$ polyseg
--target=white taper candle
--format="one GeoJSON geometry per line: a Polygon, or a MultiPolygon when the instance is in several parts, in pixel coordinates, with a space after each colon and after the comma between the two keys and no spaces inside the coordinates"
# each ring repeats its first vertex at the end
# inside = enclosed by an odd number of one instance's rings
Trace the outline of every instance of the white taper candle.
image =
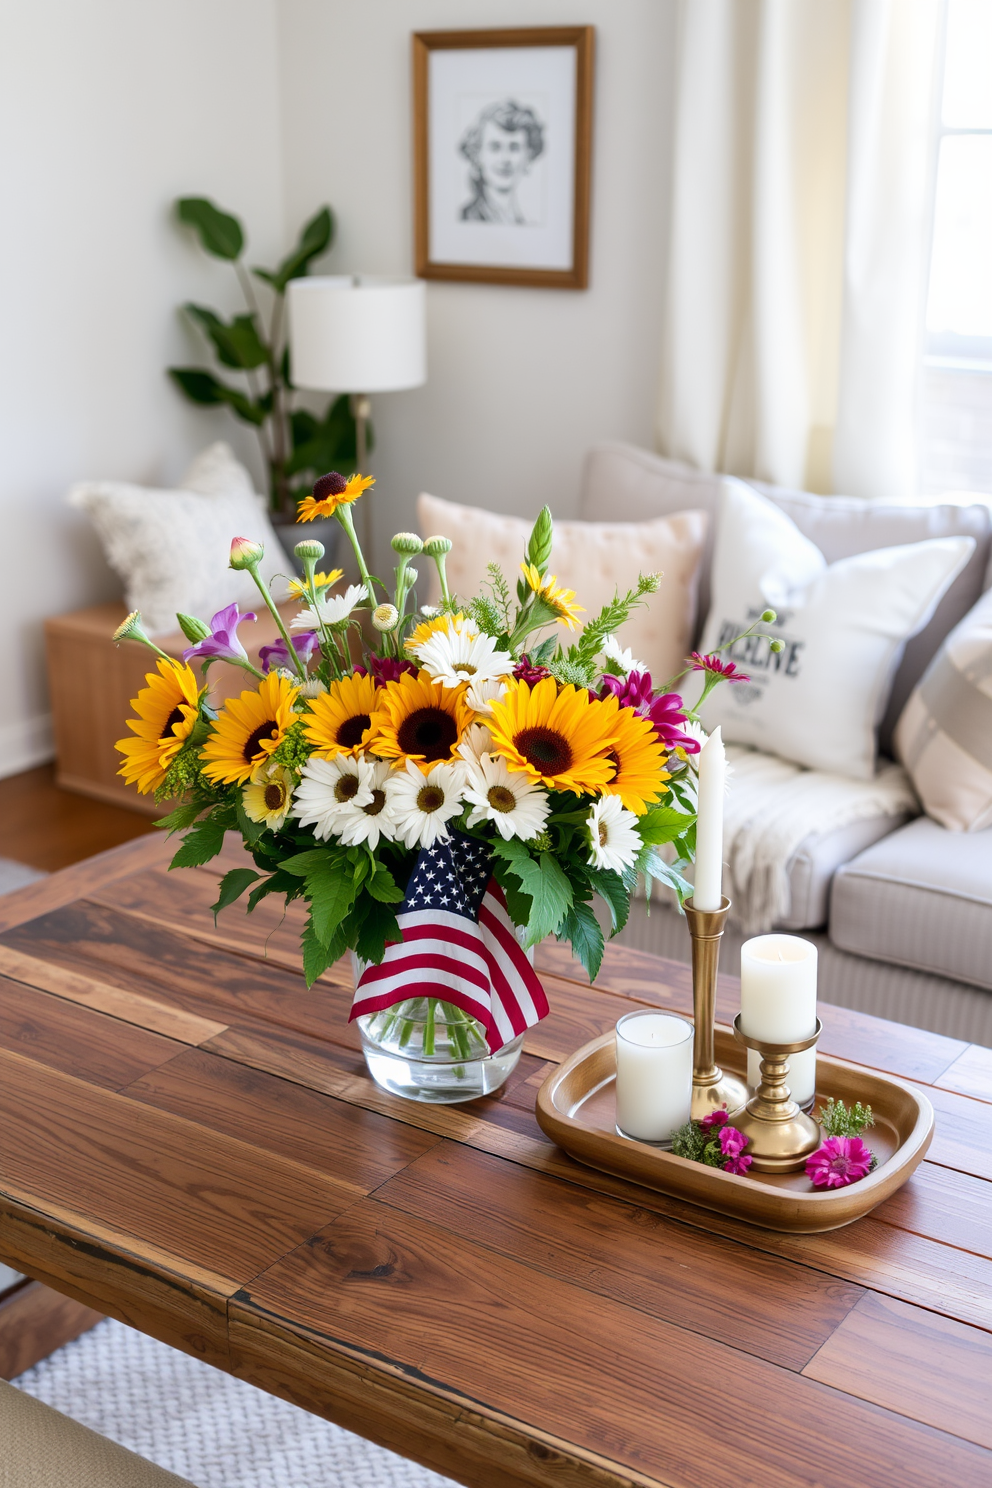
{"type": "Polygon", "coordinates": [[[694,876],[693,905],[699,911],[714,912],[720,909],[722,901],[722,871],[724,804],[726,772],[726,759],[721,730],[718,726],[702,746],[699,756],[695,872],[694,876]]]}

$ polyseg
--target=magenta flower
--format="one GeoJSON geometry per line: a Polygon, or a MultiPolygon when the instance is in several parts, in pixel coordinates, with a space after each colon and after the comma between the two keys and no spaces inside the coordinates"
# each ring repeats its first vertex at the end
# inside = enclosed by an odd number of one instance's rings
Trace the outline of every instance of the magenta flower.
{"type": "Polygon", "coordinates": [[[601,696],[614,695],[622,707],[629,707],[642,716],[650,719],[663,746],[670,751],[680,746],[687,753],[697,753],[701,747],[699,742],[680,730],[686,719],[682,699],[678,694],[670,693],[654,695],[650,673],[633,671],[624,679],[609,674],[604,675],[601,696]]]}
{"type": "Polygon", "coordinates": [[[248,662],[247,653],[237,634],[238,626],[246,620],[255,621],[257,617],[254,611],[239,615],[237,603],[233,603],[213,615],[210,622],[211,634],[183,651],[183,660],[187,662],[193,657],[200,657],[204,659],[224,659],[237,662],[248,662]]]}
{"type": "Polygon", "coordinates": [[[728,1113],[725,1106],[708,1114],[700,1120],[699,1125],[704,1130],[709,1130],[715,1127],[723,1126],[728,1120],[728,1113]]]}
{"type": "MultiPolygon", "coordinates": [[[[417,674],[418,670],[417,666],[410,661],[402,658],[386,657],[370,654],[369,659],[371,672],[376,682],[380,686],[387,682],[395,681],[405,673],[417,674]]],[[[356,672],[361,669],[355,667],[356,672]]]]}
{"type": "Polygon", "coordinates": [[[751,1157],[738,1152],[728,1157],[723,1166],[723,1171],[741,1176],[746,1175],[752,1163],[751,1157]]]}
{"type": "Polygon", "coordinates": [[[866,1176],[870,1170],[873,1156],[869,1148],[857,1137],[835,1137],[828,1137],[821,1147],[808,1158],[806,1164],[806,1174],[815,1187],[830,1189],[846,1186],[866,1176]]]}
{"type": "Polygon", "coordinates": [[[721,661],[717,654],[703,655],[693,651],[688,659],[693,670],[700,670],[719,675],[723,680],[733,682],[750,682],[749,676],[737,670],[736,664],[732,661],[721,661]]]}
{"type": "Polygon", "coordinates": [[[719,1130],[719,1140],[722,1152],[726,1157],[733,1158],[738,1157],[750,1140],[734,1127],[726,1125],[719,1130]]]}
{"type": "MultiPolygon", "coordinates": [[[[262,670],[267,673],[274,667],[289,667],[289,652],[285,641],[280,635],[272,645],[264,645],[259,648],[259,657],[262,670]]],[[[305,631],[292,637],[293,645],[298,657],[304,664],[308,664],[314,654],[320,655],[317,633],[313,631],[305,631]]]]}
{"type": "Polygon", "coordinates": [[[548,669],[542,666],[532,664],[527,653],[523,653],[520,660],[513,670],[513,677],[526,683],[530,686],[534,686],[538,682],[551,675],[548,669]]]}

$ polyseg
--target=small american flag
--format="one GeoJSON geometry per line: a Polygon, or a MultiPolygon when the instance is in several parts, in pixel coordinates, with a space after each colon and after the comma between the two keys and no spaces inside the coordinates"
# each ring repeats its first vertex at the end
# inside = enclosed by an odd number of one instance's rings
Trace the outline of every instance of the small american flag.
{"type": "Polygon", "coordinates": [[[432,997],[451,1003],[482,1023],[492,1053],[547,1015],[548,1005],[542,986],[515,936],[502,891],[491,875],[491,854],[485,844],[456,831],[448,838],[420,851],[397,916],[403,939],[388,946],[381,965],[368,965],[358,980],[350,1018],[376,1012],[412,997],[432,997]]]}

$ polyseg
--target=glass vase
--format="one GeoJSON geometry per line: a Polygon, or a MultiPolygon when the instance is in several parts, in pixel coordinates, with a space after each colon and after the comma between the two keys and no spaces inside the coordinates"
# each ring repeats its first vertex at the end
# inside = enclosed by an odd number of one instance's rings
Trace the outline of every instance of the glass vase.
{"type": "MultiPolygon", "coordinates": [[[[372,1078],[383,1088],[407,1099],[440,1103],[459,1103],[492,1093],[503,1084],[518,1063],[523,1042],[522,1034],[491,1055],[481,1023],[452,1004],[434,998],[413,997],[384,1010],[357,1018],[365,1059],[372,1078]]],[[[356,984],[364,964],[356,961],[356,984]]]]}

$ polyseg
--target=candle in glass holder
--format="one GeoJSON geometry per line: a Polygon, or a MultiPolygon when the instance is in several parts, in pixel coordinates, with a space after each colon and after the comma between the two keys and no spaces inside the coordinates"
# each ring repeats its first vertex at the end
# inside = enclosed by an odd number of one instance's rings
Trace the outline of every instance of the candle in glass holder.
{"type": "Polygon", "coordinates": [[[616,1025],[616,1125],[622,1135],[646,1142],[667,1145],[675,1131],[689,1120],[692,1090],[693,1052],[693,1026],[675,1015],[647,1010],[639,1010],[623,1016],[616,1025]]]}
{"type": "Polygon", "coordinates": [[[722,871],[724,808],[726,772],[726,759],[721,730],[718,726],[702,746],[699,754],[695,868],[692,900],[694,908],[703,912],[717,912],[722,906],[722,871]]]}
{"type": "MultiPolygon", "coordinates": [[[[747,1036],[778,1044],[795,1042],[813,1035],[816,1024],[817,947],[801,937],[781,934],[766,934],[745,941],[741,948],[741,1029],[747,1036]]],[[[816,1074],[816,1046],[790,1057],[787,1082],[794,1100],[803,1106],[814,1097],[816,1074]]],[[[760,1082],[760,1056],[756,1050],[748,1050],[748,1085],[754,1091],[760,1082]]]]}

